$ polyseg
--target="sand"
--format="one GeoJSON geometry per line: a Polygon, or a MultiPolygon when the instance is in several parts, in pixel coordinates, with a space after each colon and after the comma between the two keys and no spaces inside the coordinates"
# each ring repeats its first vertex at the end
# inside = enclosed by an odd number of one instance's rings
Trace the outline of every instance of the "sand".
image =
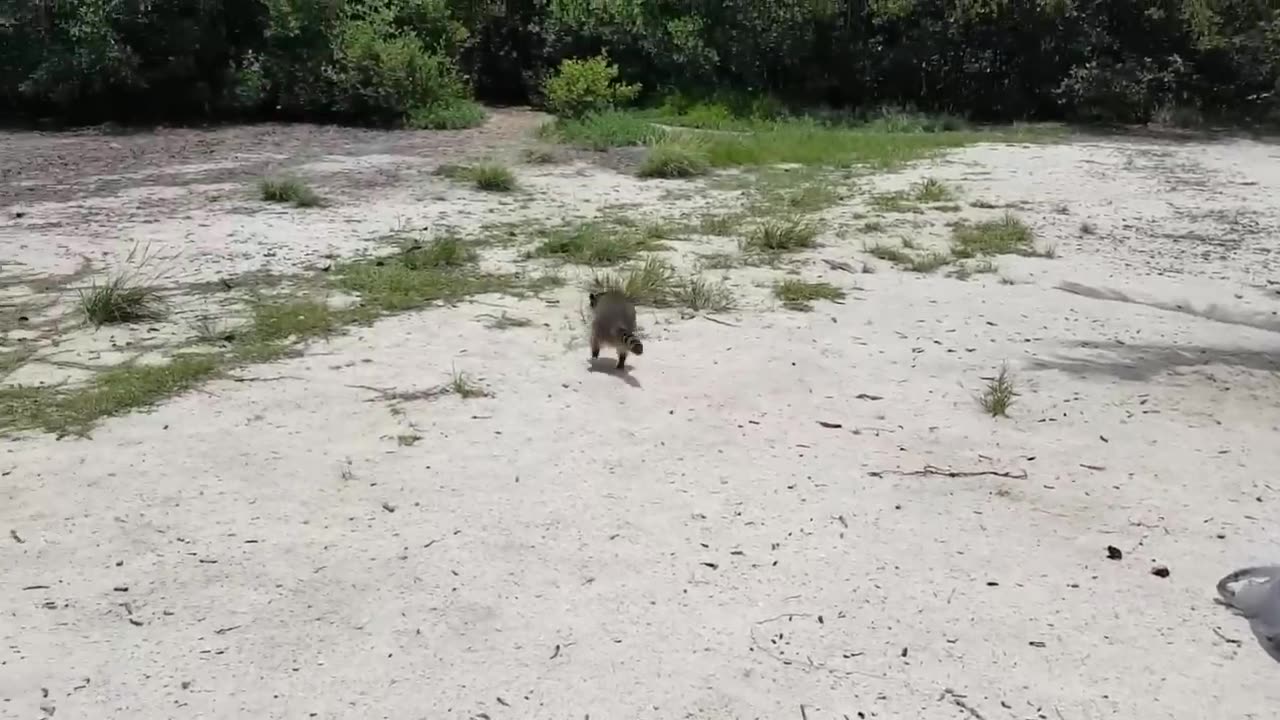
{"type": "MultiPolygon", "coordinates": [[[[903,272],[864,253],[865,194],[823,212],[823,246],[807,254],[800,274],[844,287],[849,298],[800,313],[778,306],[764,285],[786,270],[753,267],[726,273],[740,308],[720,315],[643,309],[645,353],[625,376],[587,358],[580,277],[540,299],[502,296],[395,316],[309,346],[301,357],[253,367],[145,411],[104,421],[88,440],[31,434],[0,442],[0,716],[16,718],[603,718],[1270,719],[1280,704],[1280,667],[1257,646],[1244,621],[1212,603],[1216,579],[1239,566],[1278,561],[1280,381],[1280,263],[1280,146],[1244,139],[1182,140],[1132,137],[1075,137],[1057,144],[973,146],[893,173],[850,180],[862,191],[892,191],[931,175],[961,190],[963,211],[910,216],[881,234],[940,245],[954,219],[998,217],[1010,202],[1056,258],[998,257],[998,271],[965,279],[903,272]],[[974,397],[1005,362],[1021,393],[1006,419],[985,416],[974,397]],[[469,372],[492,396],[389,401],[386,392],[428,389],[469,372]],[[533,320],[529,327],[491,330],[485,320],[503,312],[533,320]],[[854,275],[826,265],[823,257],[879,270],[854,275]]],[[[489,153],[526,131],[531,118],[513,111],[428,153],[423,134],[344,135],[291,161],[290,127],[166,132],[213,145],[199,165],[185,149],[146,168],[10,176],[0,247],[26,280],[8,286],[7,303],[36,297],[32,278],[76,271],[82,254],[108,268],[139,238],[176,253],[174,287],[255,271],[287,272],[363,252],[392,229],[588,215],[613,202],[641,203],[636,211],[675,217],[734,197],[701,181],[648,181],[585,162],[518,167],[524,193],[498,201],[430,174],[443,159],[489,153]],[[341,200],[325,210],[255,210],[244,180],[274,163],[295,168],[341,200]]],[[[7,382],[74,378],[49,356],[95,363],[146,332],[67,328],[7,382]]],[[[680,267],[733,240],[705,238],[673,244],[680,267]]],[[[64,136],[8,135],[16,147],[71,142],[64,136]]],[[[216,301],[191,296],[187,315],[216,301]]]]}

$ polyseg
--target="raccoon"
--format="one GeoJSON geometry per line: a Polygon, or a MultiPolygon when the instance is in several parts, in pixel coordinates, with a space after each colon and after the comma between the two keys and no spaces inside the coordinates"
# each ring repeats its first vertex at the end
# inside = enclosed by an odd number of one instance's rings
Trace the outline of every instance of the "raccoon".
{"type": "Polygon", "coordinates": [[[593,313],[591,325],[591,358],[598,358],[602,346],[611,346],[616,349],[618,357],[616,369],[623,369],[629,352],[639,356],[643,354],[643,344],[634,334],[636,327],[636,315],[634,303],[619,291],[590,292],[589,300],[593,313]]]}

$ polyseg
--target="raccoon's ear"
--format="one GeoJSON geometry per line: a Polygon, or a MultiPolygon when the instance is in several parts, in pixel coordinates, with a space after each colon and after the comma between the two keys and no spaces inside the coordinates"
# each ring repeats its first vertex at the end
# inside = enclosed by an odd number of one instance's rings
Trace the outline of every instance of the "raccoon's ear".
{"type": "Polygon", "coordinates": [[[590,291],[589,294],[589,303],[591,307],[595,307],[597,304],[601,293],[596,291],[590,291]]]}

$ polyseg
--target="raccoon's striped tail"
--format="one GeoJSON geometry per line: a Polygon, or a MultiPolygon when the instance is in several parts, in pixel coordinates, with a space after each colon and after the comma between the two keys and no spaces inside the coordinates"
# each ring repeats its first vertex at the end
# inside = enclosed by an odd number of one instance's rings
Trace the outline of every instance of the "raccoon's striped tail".
{"type": "Polygon", "coordinates": [[[628,352],[632,353],[638,356],[643,354],[644,348],[642,342],[633,334],[629,331],[625,330],[621,330],[618,335],[620,343],[626,348],[628,352]]]}

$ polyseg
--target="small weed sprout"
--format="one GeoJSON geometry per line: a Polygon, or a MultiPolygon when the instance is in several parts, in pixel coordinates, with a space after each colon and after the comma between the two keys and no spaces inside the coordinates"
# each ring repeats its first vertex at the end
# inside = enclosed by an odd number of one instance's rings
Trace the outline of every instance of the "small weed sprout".
{"type": "Polygon", "coordinates": [[[1014,382],[1005,363],[1001,367],[997,375],[989,381],[986,387],[978,399],[983,410],[992,417],[1007,417],[1007,411],[1014,402],[1017,395],[1014,382]]]}

